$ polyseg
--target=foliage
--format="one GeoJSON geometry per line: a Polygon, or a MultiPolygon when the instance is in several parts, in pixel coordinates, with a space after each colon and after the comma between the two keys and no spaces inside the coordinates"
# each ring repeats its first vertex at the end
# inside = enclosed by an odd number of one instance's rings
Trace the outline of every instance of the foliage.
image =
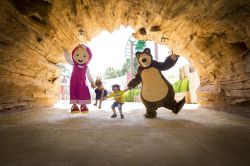
{"type": "MultiPolygon", "coordinates": [[[[129,71],[130,67],[130,59],[127,59],[122,68],[122,72],[125,74],[129,71]]],[[[137,59],[138,58],[134,57],[134,63],[133,70],[133,74],[134,76],[137,72],[138,64],[137,59]]]]}
{"type": "MultiPolygon", "coordinates": [[[[130,59],[127,59],[125,63],[123,65],[121,69],[115,69],[111,67],[108,67],[105,72],[103,76],[104,79],[110,79],[122,76],[124,75],[129,71],[130,67],[130,59]]],[[[133,74],[134,75],[136,74],[138,66],[137,60],[136,56],[134,59],[133,74]]]]}
{"type": "Polygon", "coordinates": [[[175,93],[177,93],[189,91],[189,81],[187,77],[186,79],[177,81],[177,82],[173,84],[173,86],[175,93]]]}
{"type": "MultiPolygon", "coordinates": [[[[126,59],[126,60],[121,69],[115,69],[111,67],[108,67],[105,72],[103,76],[104,79],[110,79],[122,76],[126,74],[130,69],[130,59],[126,59]]],[[[135,47],[136,51],[140,51],[144,49],[146,45],[145,41],[143,40],[138,40],[135,47]]],[[[134,75],[136,74],[138,66],[137,58],[135,57],[134,57],[133,74],[134,75]]]]}
{"type": "Polygon", "coordinates": [[[124,94],[124,98],[125,102],[134,102],[134,98],[140,94],[140,90],[138,89],[133,89],[128,91],[124,94]]]}
{"type": "Polygon", "coordinates": [[[115,69],[111,67],[108,67],[105,72],[103,78],[106,79],[110,79],[122,76],[124,75],[124,73],[122,69],[115,69]]]}

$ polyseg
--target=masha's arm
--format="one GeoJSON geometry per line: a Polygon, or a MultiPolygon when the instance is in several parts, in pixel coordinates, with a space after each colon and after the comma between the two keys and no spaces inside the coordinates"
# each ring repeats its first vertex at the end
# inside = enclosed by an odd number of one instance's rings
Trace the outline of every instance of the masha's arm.
{"type": "Polygon", "coordinates": [[[90,73],[89,67],[86,72],[87,76],[88,79],[91,84],[91,87],[94,88],[95,88],[95,85],[91,74],[90,73]]]}
{"type": "Polygon", "coordinates": [[[64,56],[66,61],[71,65],[73,65],[74,64],[71,58],[70,59],[70,55],[68,51],[66,50],[68,49],[63,48],[64,52],[64,56]]]}

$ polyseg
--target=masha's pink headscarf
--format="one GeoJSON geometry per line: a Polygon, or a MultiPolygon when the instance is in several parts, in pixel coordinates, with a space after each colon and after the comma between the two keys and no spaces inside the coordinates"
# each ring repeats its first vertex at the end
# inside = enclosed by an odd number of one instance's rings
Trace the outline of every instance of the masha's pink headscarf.
{"type": "Polygon", "coordinates": [[[92,54],[90,48],[82,44],[79,45],[73,49],[72,54],[72,59],[74,63],[75,64],[83,66],[87,66],[90,61],[92,58],[92,54]],[[86,50],[89,55],[89,61],[88,61],[83,64],[78,64],[73,58],[73,56],[75,52],[79,47],[81,47],[85,49],[86,49],[86,50]]]}

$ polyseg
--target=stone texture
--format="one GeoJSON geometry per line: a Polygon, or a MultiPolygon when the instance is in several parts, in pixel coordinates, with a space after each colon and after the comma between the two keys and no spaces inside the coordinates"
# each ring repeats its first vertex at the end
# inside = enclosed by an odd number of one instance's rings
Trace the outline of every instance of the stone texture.
{"type": "Polygon", "coordinates": [[[84,41],[90,40],[105,29],[111,32],[121,25],[130,26],[139,31],[133,35],[139,39],[153,40],[169,47],[176,53],[188,58],[198,70],[201,77],[201,86],[198,91],[199,103],[205,106],[221,107],[249,106],[250,95],[250,54],[249,50],[250,44],[250,11],[250,0],[205,0],[201,1],[197,0],[189,1],[159,0],[155,1],[143,0],[139,1],[119,0],[25,0],[2,0],[0,6],[0,102],[1,108],[24,106],[29,107],[51,105],[55,99],[58,85],[59,70],[55,64],[59,62],[63,62],[62,47],[70,49],[80,42],[77,32],[81,27],[84,31],[84,41]],[[146,34],[139,34],[142,28],[146,29],[146,34]],[[168,38],[165,41],[161,41],[162,37],[168,38]]]}

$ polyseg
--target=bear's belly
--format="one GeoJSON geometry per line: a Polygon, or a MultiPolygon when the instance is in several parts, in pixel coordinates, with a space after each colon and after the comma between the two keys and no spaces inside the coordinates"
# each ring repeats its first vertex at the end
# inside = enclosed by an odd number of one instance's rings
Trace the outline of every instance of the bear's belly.
{"type": "Polygon", "coordinates": [[[142,90],[141,94],[144,99],[150,102],[156,102],[161,100],[166,97],[166,96],[168,93],[168,87],[165,81],[162,77],[160,73],[156,68],[152,67],[151,68],[145,69],[142,72],[141,76],[143,84],[142,86],[142,90]]]}

